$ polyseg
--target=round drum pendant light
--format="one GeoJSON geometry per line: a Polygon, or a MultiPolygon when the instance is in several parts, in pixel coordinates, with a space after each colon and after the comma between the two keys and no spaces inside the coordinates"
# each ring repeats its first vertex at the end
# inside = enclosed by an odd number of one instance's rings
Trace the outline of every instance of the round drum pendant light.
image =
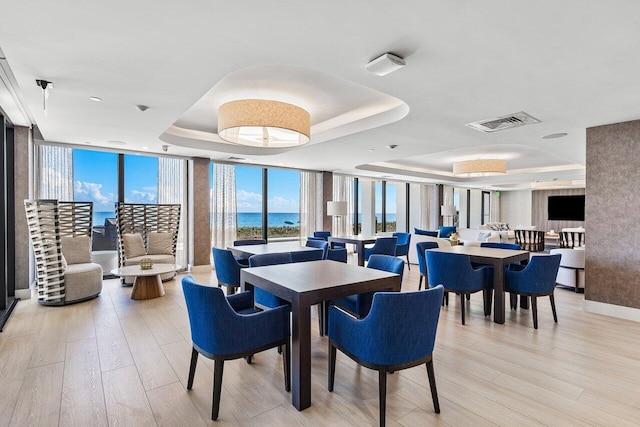
{"type": "Polygon", "coordinates": [[[462,161],[453,163],[453,175],[458,176],[472,177],[483,176],[506,174],[506,160],[502,159],[477,159],[475,160],[462,161]]]}
{"type": "Polygon", "coordinates": [[[310,141],[310,115],[306,110],[291,104],[271,100],[249,99],[228,102],[220,106],[218,112],[218,135],[224,140],[235,144],[266,148],[285,148],[303,145],[310,141]]]}

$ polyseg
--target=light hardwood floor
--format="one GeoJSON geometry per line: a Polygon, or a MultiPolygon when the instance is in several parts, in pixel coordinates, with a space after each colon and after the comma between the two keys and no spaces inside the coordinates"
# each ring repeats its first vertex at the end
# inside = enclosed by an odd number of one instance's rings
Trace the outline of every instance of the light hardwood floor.
{"type": "MultiPolygon", "coordinates": [[[[253,425],[353,426],[378,425],[377,373],[357,366],[339,352],[334,393],[327,392],[327,340],[317,334],[317,322],[313,322],[312,407],[302,412],[295,411],[283,386],[282,359],[274,349],[256,355],[251,366],[241,360],[226,362],[219,422],[211,422],[212,362],[201,357],[192,392],[185,389],[191,350],[189,324],[179,280],[165,282],[166,296],[157,299],[136,301],[130,299],[131,288],[121,287],[118,280],[107,280],[100,298],[66,307],[43,307],[34,300],[21,301],[0,336],[0,426],[102,426],[111,425],[152,426],[253,425]]],[[[559,324],[554,324],[547,298],[539,301],[539,329],[534,331],[529,310],[508,311],[505,325],[497,325],[482,315],[481,295],[472,295],[466,327],[460,324],[459,304],[452,299],[449,307],[442,310],[434,355],[434,363],[442,413],[434,414],[425,367],[416,367],[388,377],[387,425],[415,426],[436,425],[467,426],[590,425],[613,426],[638,425],[640,417],[640,324],[581,311],[583,295],[564,289],[556,289],[559,324]]],[[[404,290],[417,290],[418,268],[405,272],[404,290]]],[[[202,283],[216,283],[214,274],[195,275],[202,283]]]]}

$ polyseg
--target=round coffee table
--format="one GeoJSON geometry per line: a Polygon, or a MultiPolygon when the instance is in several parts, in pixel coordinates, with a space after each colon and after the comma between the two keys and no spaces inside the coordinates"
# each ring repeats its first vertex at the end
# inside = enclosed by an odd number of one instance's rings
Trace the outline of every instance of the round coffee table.
{"type": "Polygon", "coordinates": [[[172,264],[154,264],[151,269],[141,269],[139,265],[127,266],[112,270],[111,273],[117,276],[135,276],[131,295],[131,299],[140,300],[157,298],[166,295],[162,284],[161,275],[167,273],[174,272],[182,267],[180,265],[172,264]]]}

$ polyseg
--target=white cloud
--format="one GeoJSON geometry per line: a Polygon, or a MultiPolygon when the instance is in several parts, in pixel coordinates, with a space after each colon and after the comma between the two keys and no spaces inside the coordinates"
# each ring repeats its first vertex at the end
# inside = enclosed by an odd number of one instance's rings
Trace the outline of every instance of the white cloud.
{"type": "Polygon", "coordinates": [[[102,184],[90,182],[79,181],[75,181],[74,186],[75,199],[84,201],[85,199],[94,203],[94,211],[100,211],[107,210],[111,211],[114,209],[115,197],[113,193],[102,194],[102,184]]]}
{"type": "Polygon", "coordinates": [[[135,190],[131,190],[130,195],[128,198],[130,203],[154,203],[157,197],[155,193],[135,190]]]}
{"type": "Polygon", "coordinates": [[[299,212],[299,204],[297,200],[293,199],[288,199],[280,196],[276,196],[269,199],[268,202],[269,212],[299,212]]]}
{"type": "Polygon", "coordinates": [[[236,200],[237,210],[241,212],[261,212],[262,208],[262,195],[258,193],[249,192],[245,190],[237,190],[236,195],[236,200]]]}

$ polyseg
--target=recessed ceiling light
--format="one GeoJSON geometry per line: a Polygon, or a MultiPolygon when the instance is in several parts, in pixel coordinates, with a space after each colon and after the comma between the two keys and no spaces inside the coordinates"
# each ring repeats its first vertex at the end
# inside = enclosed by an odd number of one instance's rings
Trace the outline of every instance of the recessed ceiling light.
{"type": "Polygon", "coordinates": [[[107,142],[107,143],[114,144],[122,145],[126,145],[127,143],[123,141],[114,140],[110,140],[108,141],[107,142]]]}
{"type": "Polygon", "coordinates": [[[102,101],[102,99],[98,97],[94,96],[90,97],[89,99],[93,101],[98,102],[102,101]]]}
{"type": "Polygon", "coordinates": [[[142,149],[145,150],[149,150],[149,147],[147,146],[143,146],[142,149]]]}
{"type": "Polygon", "coordinates": [[[89,141],[85,141],[84,144],[91,144],[91,142],[89,141]]]}
{"type": "Polygon", "coordinates": [[[372,149],[368,149],[369,152],[373,152],[376,150],[372,149]]]}
{"type": "Polygon", "coordinates": [[[547,135],[546,135],[541,138],[543,139],[554,139],[563,137],[569,135],[566,133],[555,133],[547,135]]]}

